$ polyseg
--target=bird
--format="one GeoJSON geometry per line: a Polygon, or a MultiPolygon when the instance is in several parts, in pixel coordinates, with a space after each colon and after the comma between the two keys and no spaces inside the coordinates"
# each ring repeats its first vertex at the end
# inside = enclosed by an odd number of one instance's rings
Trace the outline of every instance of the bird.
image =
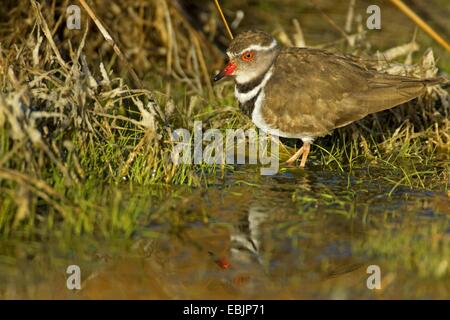
{"type": "Polygon", "coordinates": [[[301,139],[304,144],[285,162],[292,166],[301,155],[300,167],[305,167],[312,143],[316,138],[325,136],[335,129],[343,127],[374,113],[389,109],[413,99],[425,93],[427,87],[444,83],[448,84],[448,80],[443,77],[438,77],[422,79],[404,76],[392,75],[380,72],[366,66],[353,56],[329,52],[321,49],[298,47],[282,47],[273,36],[263,31],[251,30],[239,34],[232,40],[227,50],[228,64],[212,80],[216,82],[225,77],[233,77],[235,84],[234,94],[239,102],[240,108],[261,131],[279,137],[301,139]]]}

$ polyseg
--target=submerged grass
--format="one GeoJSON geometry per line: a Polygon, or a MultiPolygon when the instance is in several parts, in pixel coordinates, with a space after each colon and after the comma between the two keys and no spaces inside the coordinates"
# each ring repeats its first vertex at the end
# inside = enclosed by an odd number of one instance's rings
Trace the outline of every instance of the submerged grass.
{"type": "MultiPolygon", "coordinates": [[[[78,234],[90,233],[107,237],[119,234],[126,237],[131,235],[144,211],[138,199],[123,199],[122,188],[130,188],[134,185],[170,185],[207,186],[234,168],[203,165],[175,165],[171,160],[172,145],[170,131],[176,128],[192,128],[194,120],[202,120],[206,128],[251,128],[251,122],[240,113],[234,101],[231,85],[224,83],[212,88],[209,77],[222,63],[222,56],[214,41],[218,33],[218,22],[213,11],[208,12],[207,22],[215,26],[200,31],[177,1],[93,1],[93,8],[110,8],[100,15],[127,55],[131,65],[140,66],[136,71],[145,88],[132,88],[129,73],[92,23],[83,14],[82,31],[65,29],[65,9],[70,3],[52,4],[23,0],[6,9],[0,18],[3,28],[0,35],[0,233],[5,237],[16,235],[26,237],[43,236],[53,232],[78,234]]],[[[375,166],[390,168],[399,174],[385,179],[392,184],[391,195],[399,185],[433,187],[431,180],[447,181],[450,151],[449,100],[447,92],[440,88],[433,88],[423,98],[392,110],[371,116],[318,141],[311,158],[312,164],[343,172],[362,167],[375,166]]],[[[399,64],[371,54],[370,46],[362,31],[348,37],[344,50],[361,54],[368,66],[387,72],[432,77],[438,72],[432,51],[427,51],[416,64],[399,64]]],[[[399,47],[389,51],[391,59],[412,55],[413,49],[406,51],[399,47]]],[[[294,150],[287,146],[281,150],[281,161],[294,150]]],[[[279,39],[289,45],[289,34],[279,39]]]]}

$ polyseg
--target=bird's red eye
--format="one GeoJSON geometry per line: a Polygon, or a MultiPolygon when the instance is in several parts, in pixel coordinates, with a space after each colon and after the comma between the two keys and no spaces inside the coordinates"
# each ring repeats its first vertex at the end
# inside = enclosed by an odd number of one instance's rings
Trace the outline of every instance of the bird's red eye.
{"type": "Polygon", "coordinates": [[[245,52],[241,55],[241,59],[244,61],[252,61],[254,57],[254,51],[247,51],[245,52]]]}

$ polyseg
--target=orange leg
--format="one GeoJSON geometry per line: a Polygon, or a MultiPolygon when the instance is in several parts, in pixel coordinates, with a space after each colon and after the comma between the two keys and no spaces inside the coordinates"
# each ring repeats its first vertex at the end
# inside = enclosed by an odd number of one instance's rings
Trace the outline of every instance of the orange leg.
{"type": "Polygon", "coordinates": [[[291,165],[302,155],[304,151],[304,147],[302,146],[297,152],[286,161],[286,164],[291,165]]]}
{"type": "Polygon", "coordinates": [[[307,159],[310,151],[310,148],[311,144],[307,142],[304,142],[302,149],[304,149],[302,153],[302,158],[300,166],[302,168],[304,168],[306,164],[307,159]]]}

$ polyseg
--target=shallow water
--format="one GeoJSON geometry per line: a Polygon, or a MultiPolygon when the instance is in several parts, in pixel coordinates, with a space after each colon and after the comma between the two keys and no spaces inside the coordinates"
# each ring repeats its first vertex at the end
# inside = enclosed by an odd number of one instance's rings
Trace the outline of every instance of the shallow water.
{"type": "Polygon", "coordinates": [[[244,166],[227,175],[208,188],[180,189],[172,196],[155,201],[149,198],[147,211],[152,219],[143,218],[138,231],[129,239],[100,240],[89,237],[30,242],[10,241],[2,245],[0,253],[0,298],[137,298],[218,299],[375,298],[450,298],[449,262],[450,258],[450,199],[446,193],[399,186],[393,190],[393,184],[372,178],[391,175],[378,169],[362,169],[343,174],[312,167],[308,170],[289,168],[272,177],[258,175],[257,168],[244,166]],[[73,264],[80,266],[82,290],[69,291],[66,287],[66,267],[73,264]],[[369,276],[366,269],[371,265],[379,266],[381,273],[381,289],[369,290],[366,283],[369,276]]]}

